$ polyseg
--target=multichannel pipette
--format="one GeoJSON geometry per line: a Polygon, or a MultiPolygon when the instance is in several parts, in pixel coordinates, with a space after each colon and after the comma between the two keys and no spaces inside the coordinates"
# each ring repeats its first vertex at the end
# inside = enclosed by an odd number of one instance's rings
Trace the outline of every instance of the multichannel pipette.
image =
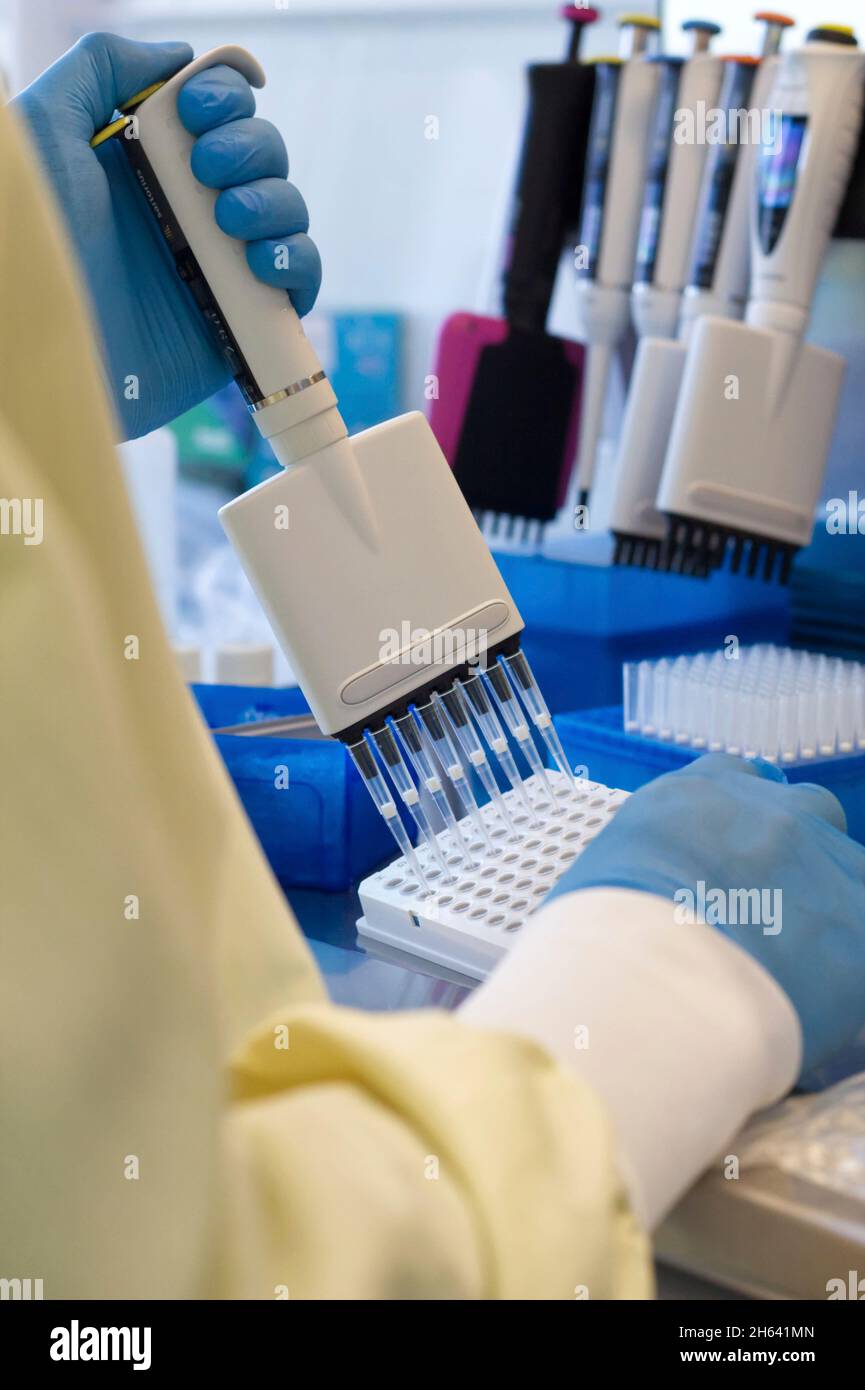
{"type": "Polygon", "coordinates": [[[707,314],[737,319],[743,316],[748,293],[750,266],[750,216],[755,162],[763,142],[774,137],[773,115],[768,105],[784,33],[796,21],[778,12],[759,11],[753,19],[764,27],[759,56],[731,55],[724,57],[724,73],[717,107],[725,119],[721,137],[710,149],[703,178],[688,280],[681,307],[680,334],[686,341],[694,321],[707,314]]]}
{"type": "Polygon", "coordinates": [[[590,7],[569,5],[560,10],[571,30],[565,62],[532,64],[528,70],[528,107],[501,275],[503,317],[461,312],[446,319],[438,341],[434,370],[437,388],[430,405],[430,424],[491,544],[533,548],[543,523],[553,517],[562,500],[576,447],[583,365],[582,345],[547,333],[546,325],[565,240],[573,233],[578,216],[594,80],[594,66],[578,61],[582,33],[598,16],[590,7]]]}
{"type": "MultiPolygon", "coordinates": [[[[687,348],[697,319],[707,314],[737,319],[744,314],[749,268],[749,219],[754,165],[769,116],[767,105],[783,31],[791,22],[781,15],[762,13],[754,17],[766,24],[761,60],[743,56],[724,57],[722,82],[715,109],[703,112],[703,121],[715,121],[715,142],[708,148],[695,221],[689,280],[681,300],[678,340],[669,340],[664,320],[665,297],[660,297],[661,314],[655,315],[660,336],[642,337],[636,355],[611,483],[607,522],[616,539],[615,563],[668,569],[674,559],[666,543],[668,520],[655,504],[682,379],[687,348]]],[[[665,304],[679,303],[679,296],[672,296],[665,304]]]]}
{"type": "Polygon", "coordinates": [[[590,297],[582,285],[581,306],[588,345],[588,362],[573,506],[585,505],[595,474],[608,381],[616,346],[627,332],[626,298],[630,291],[630,314],[639,335],[674,336],[687,269],[706,147],[705,140],[689,138],[683,122],[715,107],[723,71],[722,61],[707,50],[720,26],[692,18],[683,28],[690,34],[694,52],[686,60],[666,54],[645,55],[641,65],[627,64],[622,73],[623,98],[630,86],[634,125],[628,147],[612,146],[611,162],[614,178],[617,162],[630,162],[630,202],[605,210],[597,288],[590,297]],[[615,272],[604,263],[605,241],[615,260],[615,272]]]}
{"type": "MultiPolygon", "coordinates": [[[[530,825],[537,826],[544,807],[554,808],[557,796],[574,792],[575,782],[548,708],[522,651],[500,658],[472,676],[455,678],[450,688],[433,692],[430,701],[397,719],[387,718],[386,727],[367,737],[367,744],[376,747],[401,799],[414,821],[419,835],[448,882],[449,874],[433,827],[421,808],[420,789],[427,791],[436,806],[459,860],[473,864],[472,832],[489,854],[496,852],[472,789],[470,773],[474,770],[511,840],[520,838],[486,751],[488,747],[530,825]],[[532,731],[537,731],[562,778],[559,792],[554,789],[532,731]],[[529,794],[507,735],[527,763],[533,795],[529,794]],[[415,770],[417,788],[398,749],[397,733],[415,770]],[[445,773],[451,785],[450,799],[440,776],[445,773]]],[[[393,801],[383,803],[381,786],[384,779],[376,759],[357,764],[379,809],[393,831],[393,801]]]]}
{"type": "MultiPolygon", "coordinates": [[[[447,824],[457,856],[468,857],[462,834],[422,740],[416,737],[410,709],[438,694],[450,701],[454,721],[469,709],[459,678],[475,700],[477,661],[517,655],[523,623],[426,420],[415,412],[348,438],[331,385],[305,336],[287,294],[256,279],[246,263],[245,245],[221,232],[213,215],[217,194],[196,181],[189,166],[194,141],[177,114],[177,94],[190,76],[221,63],[233,67],[255,87],[264,86],[264,72],[247,51],[230,45],[200,57],[168,81],[126,102],[123,116],[94,139],[118,137],[182,276],[206,319],[263,436],[268,439],[284,471],[222,508],[221,519],[299,680],[321,730],[346,742],[375,802],[405,855],[407,836],[383,768],[445,878],[450,874],[421,800],[423,788],[447,824]],[[401,751],[401,742],[418,777],[417,786],[401,751]],[[441,544],[447,545],[447,564],[441,563],[441,544]]],[[[522,783],[505,740],[496,757],[521,791],[522,783]]],[[[494,710],[475,708],[484,728],[502,733],[494,710]]]]}
{"type": "Polygon", "coordinates": [[[587,347],[577,457],[566,502],[570,508],[585,504],[591,489],[609,379],[615,355],[628,329],[628,305],[640,220],[642,193],[649,154],[651,121],[662,70],[646,54],[649,36],[661,27],[655,17],[627,16],[622,21],[622,44],[626,57],[596,59],[595,85],[578,248],[578,277],[575,292],[576,335],[587,347]]]}
{"type": "Polygon", "coordinates": [[[720,32],[720,25],[693,19],[682,26],[692,41],[692,55],[685,61],[663,55],[655,59],[662,71],[652,124],[651,148],[637,248],[630,305],[634,326],[641,337],[673,338],[677,330],[682,294],[686,281],[703,172],[709,147],[696,125],[717,107],[723,72],[723,59],[708,51],[710,40],[720,32]]]}
{"type": "Polygon", "coordinates": [[[458,861],[472,862],[461,828],[411,714],[414,705],[441,700],[457,736],[507,824],[507,812],[470,721],[475,718],[530,818],[535,815],[498,717],[477,671],[477,661],[517,656],[523,623],[427,423],[420,414],[408,414],[349,439],[332,388],[303,332],[287,294],[257,281],[247,265],[243,243],[222,233],[213,215],[217,194],[196,181],[189,166],[193,140],[177,114],[177,92],[192,75],[220,63],[236,68],[257,88],[266,80],[257,62],[242,49],[227,46],[200,57],[161,86],[126,103],[124,116],[95,140],[117,134],[181,273],[214,334],[259,426],[285,470],[224,507],[219,515],[296,674],[321,730],[346,742],[375,802],[404,855],[410,847],[391,783],[446,882],[452,873],[422,802],[425,792],[442,817],[458,861]],[[441,563],[441,543],[447,546],[447,564],[441,563]]]}
{"type": "Polygon", "coordinates": [[[631,54],[625,63],[602,62],[597,72],[581,242],[585,242],[589,260],[577,283],[577,335],[588,347],[577,465],[569,501],[575,506],[586,504],[594,478],[609,380],[614,358],[628,332],[629,306],[638,332],[674,334],[683,287],[706,147],[704,141],[676,139],[679,118],[715,104],[721,81],[722,61],[706,51],[718,25],[694,20],[683,26],[692,36],[693,52],[689,59],[645,53],[647,34],[658,23],[629,17],[623,20],[631,54]]]}
{"type": "Polygon", "coordinates": [[[810,539],[843,376],[843,359],[803,341],[816,281],[845,192],[858,145],[862,117],[864,56],[851,29],[821,24],[799,49],[787,51],[778,62],[768,103],[775,114],[774,139],[760,149],[752,208],[750,297],[744,325],[707,316],[699,320],[692,336],[657,497],[658,508],[668,516],[671,568],[705,576],[729,555],[735,571],[747,557],[747,574],[786,579],[794,552],[810,539]]]}

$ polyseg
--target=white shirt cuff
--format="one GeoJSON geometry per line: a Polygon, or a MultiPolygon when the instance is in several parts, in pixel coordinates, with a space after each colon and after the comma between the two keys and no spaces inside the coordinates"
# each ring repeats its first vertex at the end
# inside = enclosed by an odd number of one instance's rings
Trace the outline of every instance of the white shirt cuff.
{"type": "Polygon", "coordinates": [[[461,1019],[471,1026],[514,1032],[533,1039],[593,1087],[605,1102],[617,1135],[622,1173],[638,1216],[648,1228],[655,1227],[752,1113],[788,1093],[801,1066],[801,1031],[793,1005],[771,976],[746,952],[710,925],[676,923],[673,901],[647,893],[613,888],[583,890],[554,899],[533,918],[508,956],[462,1006],[461,1019]]]}

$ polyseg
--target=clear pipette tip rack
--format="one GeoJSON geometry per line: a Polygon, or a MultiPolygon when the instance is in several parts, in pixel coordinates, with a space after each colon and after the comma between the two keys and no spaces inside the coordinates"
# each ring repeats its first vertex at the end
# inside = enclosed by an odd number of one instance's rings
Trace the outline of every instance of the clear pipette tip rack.
{"type": "Polygon", "coordinates": [[[738,648],[736,658],[721,650],[624,665],[624,732],[704,751],[720,751],[785,764],[842,756],[847,757],[865,752],[865,664],[791,648],[764,644],[738,648]]]}
{"type": "Polygon", "coordinates": [[[450,830],[439,833],[436,841],[454,880],[445,883],[440,868],[425,844],[415,854],[431,885],[422,887],[411,863],[403,856],[367,878],[358,887],[363,916],[357,924],[359,936],[397,952],[406,952],[453,973],[480,981],[514,943],[524,925],[568,867],[610,819],[627,795],[587,780],[571,782],[560,773],[550,770],[547,775],[554,794],[551,800],[539,778],[531,776],[523,784],[536,819],[534,826],[515,791],[505,792],[503,800],[514,822],[515,838],[491,801],[479,811],[496,852],[490,855],[479,836],[468,841],[475,863],[467,867],[455,847],[450,830]]]}

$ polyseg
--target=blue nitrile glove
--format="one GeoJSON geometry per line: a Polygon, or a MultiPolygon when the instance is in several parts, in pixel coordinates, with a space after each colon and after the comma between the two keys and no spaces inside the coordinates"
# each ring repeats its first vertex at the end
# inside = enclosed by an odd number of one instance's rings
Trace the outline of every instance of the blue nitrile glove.
{"type": "Polygon", "coordinates": [[[677,901],[680,919],[687,921],[690,906],[756,959],[786,992],[800,1019],[804,1043],[803,1073],[822,1063],[855,1038],[865,1022],[865,849],[847,836],[844,811],[828,790],[813,784],[788,785],[778,770],[763,762],[747,761],[724,754],[710,754],[645,786],[628,799],[557,884],[553,897],[592,886],[638,889],[677,901]],[[760,903],[758,924],[732,925],[729,918],[745,915],[733,893],[748,889],[769,890],[760,903]]]}
{"type": "MultiPolygon", "coordinates": [[[[158,228],[139,191],[119,141],[110,140],[91,150],[90,138],[111,121],[118,105],[153,83],[171,76],[192,59],[192,49],[185,42],[143,43],[107,34],[88,34],[15,99],[13,106],[24,116],[54,189],[74,253],[83,269],[102,342],[107,380],[125,438],[139,436],[176,417],[226,384],[230,375],[188,290],[180,280],[158,228]]],[[[249,243],[247,257],[252,270],[262,279],[287,290],[299,314],[310,311],[322,279],[318,252],[307,234],[308,214],[300,192],[287,181],[288,157],[280,134],[269,122],[256,118],[254,93],[245,79],[232,69],[219,65],[191,78],[178,97],[178,110],[185,127],[198,138],[192,156],[193,174],[210,187],[223,190],[216,204],[216,220],[225,232],[249,243]],[[275,247],[287,245],[289,256],[276,256],[275,247]]]]}

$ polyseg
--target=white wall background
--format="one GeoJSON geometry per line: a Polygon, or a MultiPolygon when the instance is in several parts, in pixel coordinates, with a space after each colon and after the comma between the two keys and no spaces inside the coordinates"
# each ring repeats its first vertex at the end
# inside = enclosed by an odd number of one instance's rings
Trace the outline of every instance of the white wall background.
{"type": "MultiPolygon", "coordinates": [[[[719,23],[724,31],[717,42],[720,52],[757,52],[762,26],[754,22],[753,14],[762,7],[747,0],[668,0],[664,0],[663,7],[668,48],[685,52],[684,40],[679,37],[681,22],[696,16],[719,23]]],[[[865,6],[861,0],[814,0],[787,0],[777,9],[797,22],[788,32],[787,43],[802,43],[809,30],[822,23],[845,24],[865,31],[865,6]]],[[[864,35],[859,32],[860,42],[864,35]]]]}

